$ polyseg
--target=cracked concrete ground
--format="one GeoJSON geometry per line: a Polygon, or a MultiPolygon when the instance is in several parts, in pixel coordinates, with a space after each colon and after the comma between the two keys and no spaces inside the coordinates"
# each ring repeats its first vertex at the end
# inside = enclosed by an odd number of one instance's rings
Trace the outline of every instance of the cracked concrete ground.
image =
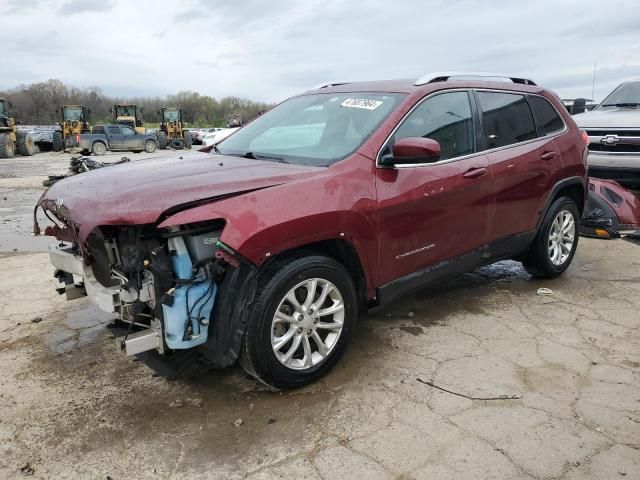
{"type": "MultiPolygon", "coordinates": [[[[0,478],[21,477],[20,469],[28,463],[36,478],[269,479],[273,478],[348,479],[640,479],[640,246],[624,240],[609,241],[581,239],[575,261],[563,277],[550,281],[534,280],[516,262],[502,262],[401,299],[385,309],[361,319],[347,354],[328,376],[313,385],[290,392],[269,392],[235,368],[214,372],[198,380],[165,381],[143,365],[120,354],[105,324],[112,319],[83,299],[68,303],[56,294],[47,256],[32,245],[29,251],[1,252],[0,359],[4,374],[0,379],[0,478]],[[552,288],[553,296],[536,295],[539,287],[552,288]]],[[[34,183],[22,178],[7,201],[26,199],[34,183]]]]}

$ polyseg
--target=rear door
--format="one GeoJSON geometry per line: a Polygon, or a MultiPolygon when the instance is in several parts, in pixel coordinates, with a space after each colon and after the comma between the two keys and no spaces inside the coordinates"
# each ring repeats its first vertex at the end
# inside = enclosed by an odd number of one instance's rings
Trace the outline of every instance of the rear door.
{"type": "Polygon", "coordinates": [[[110,150],[124,150],[124,136],[121,130],[125,127],[115,126],[108,126],[107,130],[109,145],[110,150]]]}
{"type": "MultiPolygon", "coordinates": [[[[451,259],[480,248],[487,239],[488,212],[490,204],[491,176],[487,156],[477,152],[476,137],[477,124],[470,92],[463,89],[438,93],[423,99],[401,123],[381,151],[381,156],[389,153],[394,142],[401,138],[410,137],[432,138],[440,143],[442,156],[429,164],[376,169],[376,183],[379,202],[379,247],[380,283],[384,284],[451,259]]],[[[459,260],[449,267],[466,269],[459,260]]]]}
{"type": "MultiPolygon", "coordinates": [[[[519,236],[526,245],[528,234],[533,234],[555,177],[562,168],[561,157],[554,144],[553,137],[556,132],[551,131],[548,135],[537,125],[527,96],[521,93],[478,90],[476,97],[481,114],[483,129],[483,141],[491,167],[493,178],[493,206],[489,219],[489,242],[505,242],[500,244],[507,249],[518,249],[520,245],[509,245],[515,235],[524,234],[519,236]]],[[[564,130],[564,123],[560,120],[562,126],[560,131],[564,130]]]]}

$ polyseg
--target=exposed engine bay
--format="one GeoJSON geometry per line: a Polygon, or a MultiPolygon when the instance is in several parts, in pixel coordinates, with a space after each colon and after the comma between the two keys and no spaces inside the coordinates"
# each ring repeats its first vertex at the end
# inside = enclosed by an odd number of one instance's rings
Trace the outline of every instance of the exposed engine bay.
{"type": "MultiPolygon", "coordinates": [[[[211,222],[204,225],[173,227],[163,230],[142,226],[107,226],[98,228],[88,238],[82,250],[77,242],[61,242],[50,247],[51,262],[56,268],[55,275],[64,286],[57,290],[71,300],[86,295],[103,310],[116,313],[120,321],[128,325],[126,334],[120,344],[129,356],[152,350],[163,353],[169,350],[189,349],[206,343],[218,286],[222,282],[229,264],[221,250],[224,246],[219,239],[224,222],[211,222]]],[[[65,227],[49,228],[48,235],[69,230],[65,227]]]]}

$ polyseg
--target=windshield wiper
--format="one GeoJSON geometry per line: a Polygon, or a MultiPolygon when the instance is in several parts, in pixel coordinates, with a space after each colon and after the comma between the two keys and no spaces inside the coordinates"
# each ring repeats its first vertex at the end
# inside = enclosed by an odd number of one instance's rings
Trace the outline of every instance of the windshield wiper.
{"type": "Polygon", "coordinates": [[[640,107],[640,102],[622,102],[624,103],[604,104],[601,106],[610,106],[626,108],[635,108],[640,107]]]}
{"type": "Polygon", "coordinates": [[[272,160],[277,161],[283,163],[288,163],[284,158],[275,156],[259,154],[254,153],[250,151],[242,155],[240,155],[244,158],[246,158],[260,160],[264,159],[265,160],[272,160]]]}

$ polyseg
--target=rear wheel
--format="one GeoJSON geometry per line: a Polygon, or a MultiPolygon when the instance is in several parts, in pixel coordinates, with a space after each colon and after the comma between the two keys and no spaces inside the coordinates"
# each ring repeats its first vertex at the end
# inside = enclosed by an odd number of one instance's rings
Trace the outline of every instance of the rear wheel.
{"type": "Polygon", "coordinates": [[[36,147],[32,136],[28,133],[24,133],[17,136],[17,148],[20,155],[25,156],[33,156],[36,151],[36,147]]]}
{"type": "Polygon", "coordinates": [[[167,135],[164,131],[160,131],[157,135],[158,139],[158,148],[161,149],[166,149],[167,145],[167,135]]]}
{"type": "Polygon", "coordinates": [[[54,131],[53,134],[53,149],[55,152],[59,152],[64,150],[65,145],[64,144],[64,140],[62,136],[62,132],[58,131],[54,131]]]}
{"type": "Polygon", "coordinates": [[[251,308],[239,360],[244,369],[263,383],[276,388],[294,388],[314,381],[329,371],[344,353],[356,322],[357,312],[356,292],[351,277],[341,264],[330,258],[313,255],[299,258],[283,263],[275,263],[265,269],[257,287],[257,297],[251,308]]]}
{"type": "Polygon", "coordinates": [[[184,140],[184,147],[187,149],[191,149],[192,147],[192,137],[190,132],[189,131],[185,131],[183,132],[184,140]]]}
{"type": "Polygon", "coordinates": [[[547,212],[528,254],[523,263],[526,270],[532,275],[543,278],[553,278],[562,274],[569,266],[574,256],[578,243],[578,235],[580,219],[578,208],[574,200],[568,197],[561,197],[554,201],[547,212]]]}
{"type": "Polygon", "coordinates": [[[0,158],[13,158],[15,154],[15,144],[11,138],[10,134],[6,133],[4,134],[0,134],[0,158]]]}
{"type": "Polygon", "coordinates": [[[92,147],[92,151],[94,155],[99,156],[105,155],[107,148],[105,144],[101,142],[95,142],[92,147]]]}
{"type": "Polygon", "coordinates": [[[154,153],[156,150],[157,149],[157,145],[155,141],[151,140],[147,140],[145,143],[144,148],[147,153],[154,153]]]}

